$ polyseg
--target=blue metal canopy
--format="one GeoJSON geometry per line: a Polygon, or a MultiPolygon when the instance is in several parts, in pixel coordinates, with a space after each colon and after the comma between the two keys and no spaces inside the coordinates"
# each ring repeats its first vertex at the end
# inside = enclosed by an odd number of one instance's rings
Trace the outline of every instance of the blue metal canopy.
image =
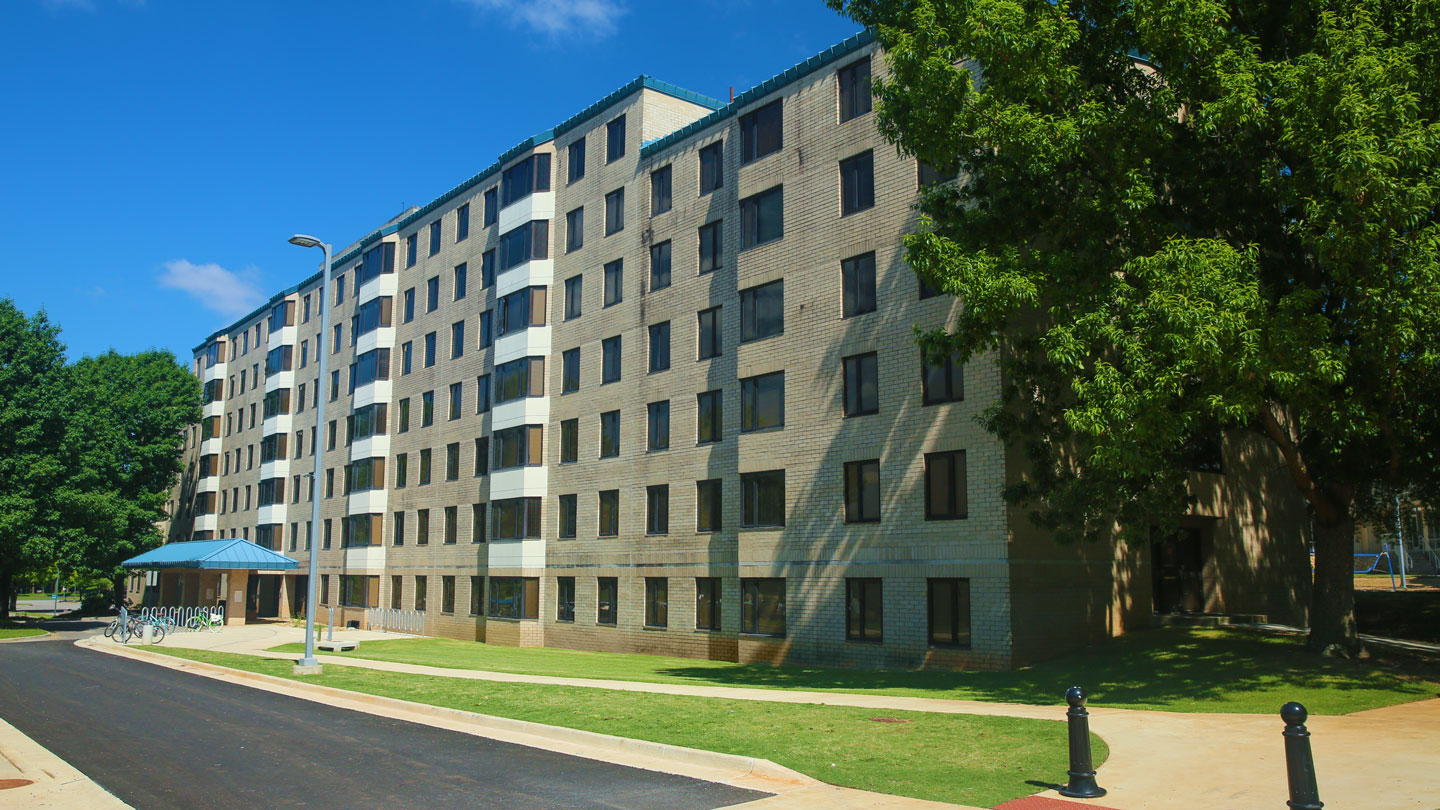
{"type": "Polygon", "coordinates": [[[188,541],[167,544],[124,561],[122,567],[130,569],[187,568],[192,569],[239,569],[260,570],[293,569],[298,566],[298,562],[241,538],[188,541]]]}

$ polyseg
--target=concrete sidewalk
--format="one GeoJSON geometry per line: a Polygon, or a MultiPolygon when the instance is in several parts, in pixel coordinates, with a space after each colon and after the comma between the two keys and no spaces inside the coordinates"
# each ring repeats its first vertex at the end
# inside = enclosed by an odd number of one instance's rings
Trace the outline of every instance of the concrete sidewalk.
{"type": "MultiPolygon", "coordinates": [[[[1091,726],[1110,745],[1110,758],[1100,770],[1098,782],[1111,792],[1099,804],[1115,810],[1245,810],[1285,806],[1287,795],[1281,719],[1276,715],[1201,714],[1093,708],[1091,726]]],[[[1440,802],[1440,698],[1342,716],[1311,717],[1310,724],[1321,796],[1330,807],[1375,810],[1434,810],[1440,802]]],[[[1064,705],[1058,698],[1054,707],[970,701],[856,694],[630,682],[460,670],[322,655],[322,663],[447,678],[550,684],[636,692],[947,713],[990,715],[1055,720],[1057,735],[1063,735],[1064,705]]],[[[298,627],[233,627],[216,634],[176,634],[165,644],[294,660],[294,655],[265,652],[268,647],[304,639],[298,627]]],[[[401,636],[347,630],[344,638],[405,638],[401,636]]],[[[1059,799],[1058,794],[1047,792],[1040,796],[1059,799]]]]}
{"type": "Polygon", "coordinates": [[[44,808],[50,810],[133,810],[130,806],[106,791],[87,776],[0,718],[0,807],[44,808]]]}

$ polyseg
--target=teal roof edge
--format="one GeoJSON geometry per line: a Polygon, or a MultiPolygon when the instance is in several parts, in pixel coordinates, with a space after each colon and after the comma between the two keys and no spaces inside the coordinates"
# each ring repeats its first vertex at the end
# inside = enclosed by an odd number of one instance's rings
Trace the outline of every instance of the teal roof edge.
{"type": "Polygon", "coordinates": [[[690,137],[720,121],[733,116],[740,109],[775,90],[844,58],[874,41],[872,32],[864,30],[747,90],[736,96],[734,100],[711,113],[673,132],[642,145],[639,157],[643,160],[690,137]]]}

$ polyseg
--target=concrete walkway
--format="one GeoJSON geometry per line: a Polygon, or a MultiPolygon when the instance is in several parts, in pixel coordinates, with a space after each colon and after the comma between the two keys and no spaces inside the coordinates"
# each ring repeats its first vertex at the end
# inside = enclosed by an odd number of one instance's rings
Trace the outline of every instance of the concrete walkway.
{"type": "MultiPolygon", "coordinates": [[[[1092,729],[1110,746],[1110,758],[1100,771],[1097,781],[1111,792],[1099,804],[1117,810],[1245,810],[1285,806],[1288,795],[1278,706],[1276,715],[1199,714],[1092,708],[1092,729]]],[[[1313,717],[1309,722],[1322,800],[1330,807],[1375,810],[1435,810],[1440,801],[1440,698],[1341,716],[1313,717]]],[[[877,695],[645,683],[461,670],[321,655],[323,663],[448,678],[551,684],[647,693],[1013,717],[1055,720],[1058,734],[1063,734],[1064,705],[1059,701],[1055,707],[877,695]]],[[[166,645],[293,659],[293,654],[267,653],[265,648],[304,639],[299,628],[267,626],[230,628],[215,634],[178,634],[165,640],[166,645]]],[[[397,635],[345,631],[344,639],[405,638],[397,635]]]]}
{"type": "MultiPolygon", "coordinates": [[[[1440,659],[1440,644],[1376,636],[1362,633],[1357,636],[1363,644],[1420,654],[1428,657],[1440,659]]],[[[1243,624],[1234,626],[1241,629],[1251,629],[1264,632],[1291,635],[1304,635],[1309,632],[1307,628],[1281,624],[1266,623],[1264,624],[1243,624]]]]}

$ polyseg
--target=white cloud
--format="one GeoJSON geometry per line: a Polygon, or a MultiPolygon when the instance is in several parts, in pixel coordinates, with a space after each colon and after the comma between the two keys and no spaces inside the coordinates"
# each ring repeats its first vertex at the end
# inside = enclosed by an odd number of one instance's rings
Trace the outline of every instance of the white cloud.
{"type": "Polygon", "coordinates": [[[599,36],[605,36],[615,32],[617,19],[627,12],[619,0],[458,0],[480,10],[502,17],[511,25],[528,27],[550,36],[574,33],[588,33],[599,36]]]}
{"type": "Polygon", "coordinates": [[[226,316],[237,317],[252,311],[265,300],[259,284],[259,273],[254,267],[235,272],[213,263],[198,265],[184,259],[166,262],[158,280],[161,286],[187,292],[205,307],[226,316]]]}

